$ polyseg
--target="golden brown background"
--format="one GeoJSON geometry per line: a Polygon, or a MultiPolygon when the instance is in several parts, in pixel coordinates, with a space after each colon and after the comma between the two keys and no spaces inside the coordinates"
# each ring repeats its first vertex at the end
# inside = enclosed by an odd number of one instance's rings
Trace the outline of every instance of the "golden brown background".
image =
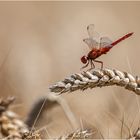
{"type": "MultiPolygon", "coordinates": [[[[21,104],[20,107],[15,108],[24,116],[23,119],[25,119],[31,107],[36,100],[49,93],[48,87],[56,82],[73,73],[80,72],[80,68],[84,65],[79,61],[81,56],[88,53],[89,50],[82,40],[87,36],[86,26],[89,24],[94,23],[97,31],[102,35],[108,36],[113,40],[114,40],[129,32],[134,32],[133,36],[116,46],[106,55],[99,58],[103,60],[105,68],[115,68],[124,71],[130,72],[134,75],[140,75],[139,56],[140,49],[139,45],[140,39],[140,2],[0,2],[0,65],[0,86],[1,96],[16,95],[17,97],[17,103],[21,104]]],[[[69,94],[62,95],[66,99],[77,119],[92,125],[98,127],[105,137],[119,137],[120,133],[120,119],[124,118],[124,119],[129,126],[135,119],[132,129],[134,131],[138,126],[137,120],[139,120],[138,101],[140,99],[130,92],[118,87],[107,87],[105,88],[98,88],[91,90],[87,90],[83,92],[79,91],[69,94]]],[[[69,131],[69,124],[65,116],[60,108],[58,108],[53,111],[48,129],[52,136],[58,136],[69,131]]],[[[129,131],[124,127],[125,134],[129,131]]]]}

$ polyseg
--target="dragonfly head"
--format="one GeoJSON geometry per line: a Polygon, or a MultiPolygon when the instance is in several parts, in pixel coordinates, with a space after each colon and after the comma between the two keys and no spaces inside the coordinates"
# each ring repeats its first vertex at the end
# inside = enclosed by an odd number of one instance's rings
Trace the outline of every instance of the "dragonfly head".
{"type": "Polygon", "coordinates": [[[88,57],[84,55],[84,56],[81,57],[81,62],[85,64],[87,63],[88,59],[88,57]]]}

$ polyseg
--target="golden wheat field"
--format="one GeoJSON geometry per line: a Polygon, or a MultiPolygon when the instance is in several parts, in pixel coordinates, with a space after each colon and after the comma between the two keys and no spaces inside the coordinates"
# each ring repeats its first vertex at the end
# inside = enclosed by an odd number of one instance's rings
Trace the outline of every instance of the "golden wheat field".
{"type": "MultiPolygon", "coordinates": [[[[132,36],[112,48],[109,52],[98,59],[104,62],[104,69],[106,68],[110,70],[116,69],[122,72],[127,72],[131,74],[135,77],[140,75],[140,67],[139,63],[140,57],[140,48],[139,43],[140,39],[140,2],[126,2],[117,2],[77,1],[62,2],[56,1],[52,2],[47,1],[37,2],[8,2],[4,1],[0,3],[0,92],[1,98],[5,98],[9,96],[14,96],[16,99],[9,109],[13,111],[19,115],[21,120],[26,122],[29,118],[29,114],[36,103],[41,100],[46,99],[46,104],[43,109],[35,107],[39,114],[34,116],[35,120],[31,117],[32,123],[31,130],[43,133],[43,138],[61,138],[69,134],[71,135],[67,138],[74,139],[76,134],[72,134],[84,129],[83,136],[78,132],[80,136],[79,139],[84,137],[84,133],[86,134],[85,138],[107,138],[130,138],[134,137],[139,127],[140,121],[140,103],[139,96],[135,94],[135,89],[130,91],[125,89],[124,87],[113,85],[100,88],[87,89],[83,91],[79,90],[62,94],[55,98],[54,97],[54,93],[51,93],[49,87],[73,74],[82,72],[80,69],[83,65],[80,60],[81,56],[86,55],[90,50],[82,40],[88,36],[86,27],[90,24],[95,24],[95,30],[102,36],[108,36],[111,40],[115,40],[130,32],[135,32],[132,36]],[[88,129],[92,129],[92,132],[87,133],[88,129]],[[42,113],[38,112],[42,109],[42,113]]],[[[100,69],[100,65],[96,63],[96,69],[100,69]]],[[[8,137],[8,133],[4,133],[2,137],[8,137]]],[[[135,83],[137,87],[139,87],[139,84],[135,83]]]]}

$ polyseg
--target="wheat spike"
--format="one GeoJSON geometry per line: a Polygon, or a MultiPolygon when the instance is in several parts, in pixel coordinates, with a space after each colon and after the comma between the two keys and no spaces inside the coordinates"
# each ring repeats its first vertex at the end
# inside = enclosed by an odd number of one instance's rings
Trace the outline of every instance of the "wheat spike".
{"type": "Polygon", "coordinates": [[[132,91],[138,95],[140,95],[140,77],[136,76],[137,77],[134,77],[130,74],[126,72],[124,72],[114,69],[115,70],[106,69],[100,70],[96,69],[92,69],[91,71],[84,72],[76,74],[71,75],[70,77],[66,78],[62,81],[58,82],[50,87],[50,91],[55,93],[60,94],[68,92],[72,92],[81,89],[79,90],[84,90],[88,88],[92,88],[99,87],[115,85],[123,87],[128,90],[132,91]]]}

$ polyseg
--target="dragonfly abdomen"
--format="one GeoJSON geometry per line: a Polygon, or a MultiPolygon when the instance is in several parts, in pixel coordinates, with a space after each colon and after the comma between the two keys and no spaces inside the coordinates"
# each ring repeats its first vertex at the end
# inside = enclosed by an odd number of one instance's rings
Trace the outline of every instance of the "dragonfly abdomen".
{"type": "Polygon", "coordinates": [[[133,33],[134,32],[130,33],[129,33],[115,41],[111,44],[112,46],[112,47],[116,45],[120,42],[126,39],[132,35],[133,33]]]}

